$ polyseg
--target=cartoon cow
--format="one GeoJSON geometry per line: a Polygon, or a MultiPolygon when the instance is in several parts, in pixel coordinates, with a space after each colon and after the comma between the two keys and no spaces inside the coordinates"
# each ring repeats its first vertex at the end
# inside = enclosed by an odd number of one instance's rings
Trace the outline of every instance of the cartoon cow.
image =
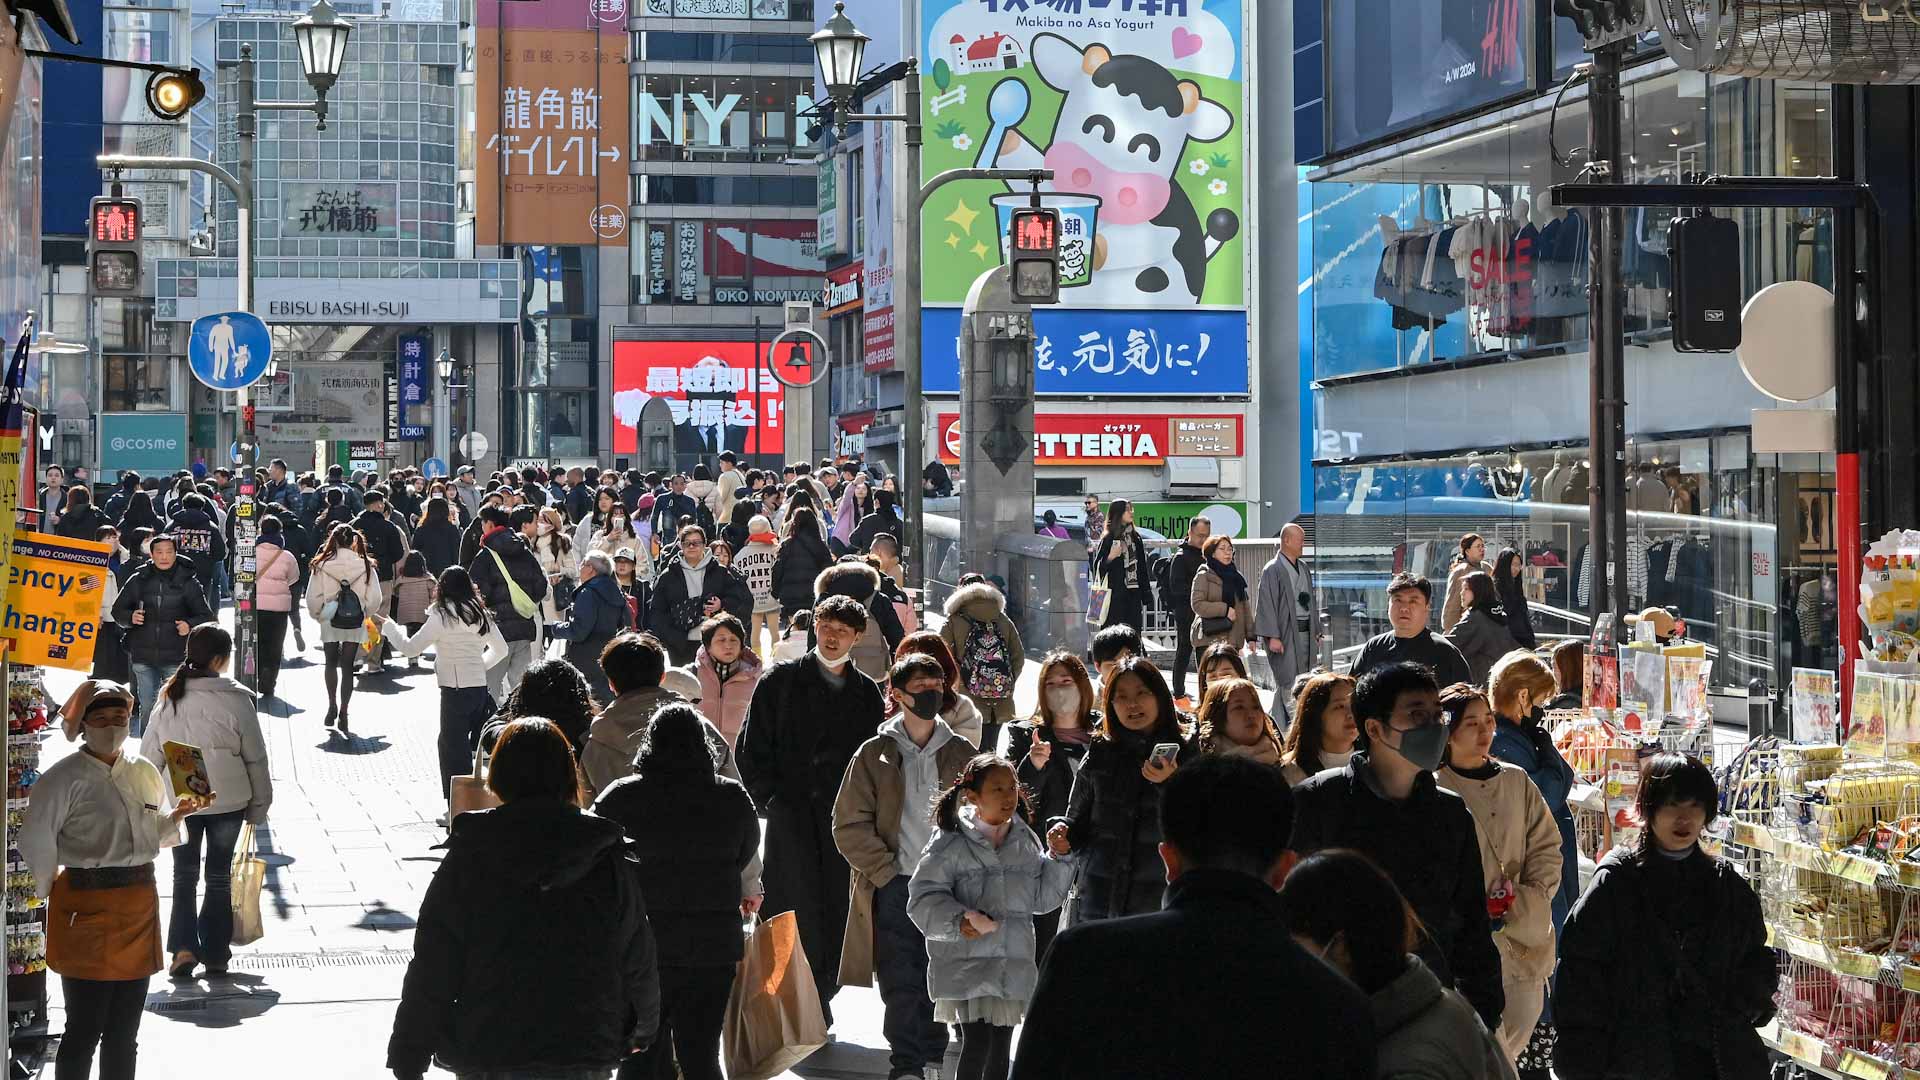
{"type": "Polygon", "coordinates": [[[1054,172],[1050,190],[1101,197],[1093,261],[1102,302],[1147,306],[1197,302],[1204,290],[1208,262],[1239,230],[1238,216],[1223,207],[1210,215],[1203,230],[1193,203],[1173,178],[1184,161],[1187,142],[1215,142],[1230,132],[1234,122],[1229,109],[1204,97],[1198,84],[1177,78],[1157,62],[1139,55],[1115,55],[1098,43],[1082,50],[1058,34],[1039,34],[1031,42],[1031,59],[1042,80],[1065,95],[1050,143],[1044,152],[1012,125],[998,145],[998,168],[1047,168],[1054,172]]]}

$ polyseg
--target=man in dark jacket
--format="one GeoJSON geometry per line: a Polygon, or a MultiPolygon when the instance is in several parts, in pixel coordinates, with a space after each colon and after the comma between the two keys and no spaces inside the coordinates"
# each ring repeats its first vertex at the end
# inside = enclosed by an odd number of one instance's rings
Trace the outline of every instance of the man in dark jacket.
{"type": "Polygon", "coordinates": [[[362,509],[362,497],[358,486],[347,482],[344,471],[338,464],[328,466],[326,484],[320,489],[323,499],[326,492],[332,490],[340,490],[349,512],[356,514],[362,509]]]}
{"type": "Polygon", "coordinates": [[[459,1075],[605,1076],[636,1050],[650,1046],[659,1028],[661,1005],[655,943],[642,896],[639,865],[618,824],[572,806],[574,770],[494,765],[489,781],[506,805],[454,818],[445,854],[419,909],[414,955],[408,966],[387,1052],[387,1065],[396,1078],[422,1079],[435,1058],[459,1075]]]}
{"type": "Polygon", "coordinates": [[[1390,630],[1375,636],[1366,643],[1356,658],[1350,673],[1356,680],[1375,668],[1399,662],[1414,662],[1428,669],[1439,686],[1473,682],[1471,669],[1459,650],[1448,640],[1432,633],[1429,627],[1432,585],[1427,578],[1404,572],[1394,576],[1388,585],[1390,630]]]}
{"type": "Polygon", "coordinates": [[[1329,1080],[1372,1080],[1376,1063],[1370,1006],[1364,994],[1294,942],[1282,923],[1275,889],[1294,861],[1281,842],[1289,831],[1293,810],[1284,780],[1272,769],[1240,756],[1206,755],[1182,767],[1162,786],[1160,851],[1170,883],[1165,911],[1081,924],[1053,939],[1028,1011],[1011,1080],[1053,1080],[1064,1077],[1247,1077],[1284,1075],[1329,1080]]]}
{"type": "Polygon", "coordinates": [[[95,539],[101,526],[112,524],[108,516],[93,505],[91,491],[83,486],[75,486],[68,489],[67,506],[53,532],[60,536],[91,541],[95,539]]]}
{"type": "Polygon", "coordinates": [[[263,502],[278,503],[291,507],[298,491],[289,475],[287,464],[283,459],[275,458],[268,465],[268,478],[260,494],[263,502]]]}
{"type": "Polygon", "coordinates": [[[601,651],[618,634],[630,626],[628,607],[615,581],[611,559],[604,551],[591,551],[581,559],[578,585],[574,592],[570,620],[550,626],[549,634],[552,639],[566,642],[566,658],[585,678],[597,701],[608,702],[613,696],[599,662],[601,651]]]}
{"type": "Polygon", "coordinates": [[[212,610],[217,608],[218,600],[214,584],[216,567],[224,563],[227,553],[224,531],[212,515],[210,502],[204,495],[194,492],[182,496],[166,530],[176,538],[178,549],[189,561],[205,595],[207,607],[212,610]]]}
{"type": "Polygon", "coordinates": [[[655,501],[652,520],[654,535],[664,537],[676,534],[679,519],[684,516],[697,519],[699,508],[698,503],[686,493],[688,481],[684,474],[676,474],[670,481],[670,491],[659,496],[655,501]]]}
{"type": "Polygon", "coordinates": [[[132,721],[131,734],[142,734],[162,683],[184,659],[187,636],[192,627],[215,618],[191,560],[179,556],[177,540],[167,532],[153,535],[148,544],[149,560],[136,568],[121,585],[112,613],[115,623],[128,628],[124,639],[139,697],[139,709],[132,721]]]}
{"type": "Polygon", "coordinates": [[[505,494],[498,489],[485,495],[480,512],[475,513],[461,535],[459,564],[469,566],[481,551],[481,539],[489,527],[484,512],[488,507],[500,509],[505,513],[505,494]]]}
{"type": "Polygon", "coordinates": [[[569,522],[576,524],[592,512],[597,490],[588,481],[583,471],[578,468],[568,470],[565,504],[565,510],[569,522]]]}
{"type": "Polygon", "coordinates": [[[375,559],[384,594],[390,594],[397,566],[405,557],[408,549],[406,537],[388,516],[387,498],[383,491],[377,488],[367,492],[364,498],[364,510],[354,519],[353,524],[366,540],[367,554],[375,559]]]}
{"type": "Polygon", "coordinates": [[[751,590],[743,576],[713,559],[704,528],[689,524],[677,536],[677,556],[663,566],[652,592],[650,625],[655,628],[675,667],[691,663],[700,644],[699,625],[708,617],[724,610],[749,623],[754,605],[751,590]]]}
{"type": "MultiPolygon", "coordinates": [[[[1174,613],[1175,655],[1173,665],[1172,688],[1176,698],[1187,698],[1186,683],[1187,672],[1194,659],[1192,640],[1189,630],[1195,617],[1191,607],[1192,582],[1205,560],[1202,547],[1210,536],[1211,521],[1203,516],[1196,516],[1190,521],[1185,539],[1171,560],[1167,585],[1169,605],[1174,613]]],[[[1281,695],[1288,693],[1288,687],[1278,687],[1281,695]]]]}
{"type": "Polygon", "coordinates": [[[850,868],[833,840],[832,809],[847,767],[862,744],[877,732],[885,711],[878,685],[851,665],[851,649],[866,627],[868,615],[865,607],[847,597],[827,597],[812,609],[817,647],[807,655],[772,665],[756,688],[736,745],[741,775],[755,803],[766,815],[764,915],[794,911],[829,1026],[850,898],[850,868]]]}
{"type": "Polygon", "coordinates": [[[1461,797],[1438,787],[1433,773],[1444,752],[1448,734],[1432,674],[1416,663],[1394,663],[1375,669],[1360,679],[1353,696],[1353,711],[1361,730],[1358,751],[1346,767],[1310,778],[1294,790],[1296,813],[1289,847],[1302,857],[1327,848],[1351,848],[1371,857],[1391,877],[1418,916],[1424,928],[1419,955],[1443,982],[1456,988],[1472,1004],[1490,1030],[1497,1030],[1504,1005],[1501,961],[1493,941],[1486,905],[1486,886],[1474,819],[1461,797]]]}
{"type": "Polygon", "coordinates": [[[489,686],[496,702],[503,702],[534,661],[540,634],[538,603],[546,597],[550,585],[529,543],[535,527],[535,511],[529,507],[516,508],[512,513],[491,506],[482,511],[484,533],[480,550],[468,567],[479,596],[487,606],[509,646],[509,659],[488,669],[489,686]],[[513,590],[508,581],[518,584],[520,592],[537,607],[531,614],[523,615],[514,607],[513,590]]]}
{"type": "Polygon", "coordinates": [[[131,500],[133,493],[139,489],[141,478],[137,472],[132,470],[126,470],[121,473],[118,487],[107,499],[102,509],[111,522],[118,525],[125,513],[131,500]]]}
{"type": "Polygon", "coordinates": [[[883,533],[898,537],[904,533],[903,523],[895,507],[895,497],[892,492],[882,489],[873,492],[875,510],[860,519],[848,539],[849,550],[862,553],[870,551],[874,538],[883,533]]]}

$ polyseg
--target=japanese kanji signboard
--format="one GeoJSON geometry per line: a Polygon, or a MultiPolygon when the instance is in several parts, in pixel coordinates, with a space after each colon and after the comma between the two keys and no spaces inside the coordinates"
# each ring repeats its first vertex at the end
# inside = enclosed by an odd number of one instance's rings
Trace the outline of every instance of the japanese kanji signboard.
{"type": "Polygon", "coordinates": [[[627,243],[629,91],[625,22],[626,0],[544,0],[537,4],[479,2],[475,8],[479,34],[477,69],[477,173],[476,244],[606,244],[623,246],[627,243]]]}
{"type": "Polygon", "coordinates": [[[784,449],[784,386],[768,372],[755,351],[771,344],[748,341],[616,341],[614,345],[613,380],[614,454],[636,453],[636,426],[647,402],[656,397],[665,399],[673,413],[675,450],[680,453],[711,456],[725,449],[746,454],[778,454],[784,449]]]}

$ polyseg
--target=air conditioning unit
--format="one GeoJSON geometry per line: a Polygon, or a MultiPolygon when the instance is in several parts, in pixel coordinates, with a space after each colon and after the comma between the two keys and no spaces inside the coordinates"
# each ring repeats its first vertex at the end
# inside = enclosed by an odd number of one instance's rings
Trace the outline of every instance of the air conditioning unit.
{"type": "Polygon", "coordinates": [[[1221,487],[1220,459],[1209,457],[1168,457],[1165,468],[1166,495],[1176,498],[1214,498],[1221,487]]]}
{"type": "Polygon", "coordinates": [[[813,321],[814,305],[804,301],[790,301],[783,304],[784,316],[783,321],[786,329],[811,328],[813,321]]]}

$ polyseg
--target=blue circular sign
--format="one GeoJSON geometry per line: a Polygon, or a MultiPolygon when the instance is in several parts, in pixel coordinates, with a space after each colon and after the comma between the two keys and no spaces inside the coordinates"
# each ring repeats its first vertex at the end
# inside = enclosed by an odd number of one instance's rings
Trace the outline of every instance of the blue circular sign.
{"type": "Polygon", "coordinates": [[[421,463],[421,475],[428,480],[444,477],[448,475],[448,467],[446,461],[438,457],[430,457],[421,463]]]}
{"type": "Polygon", "coordinates": [[[263,377],[272,358],[272,338],[267,325],[255,315],[245,312],[230,312],[200,317],[192,324],[189,346],[189,362],[195,378],[214,390],[235,391],[247,388],[263,377]]]}

